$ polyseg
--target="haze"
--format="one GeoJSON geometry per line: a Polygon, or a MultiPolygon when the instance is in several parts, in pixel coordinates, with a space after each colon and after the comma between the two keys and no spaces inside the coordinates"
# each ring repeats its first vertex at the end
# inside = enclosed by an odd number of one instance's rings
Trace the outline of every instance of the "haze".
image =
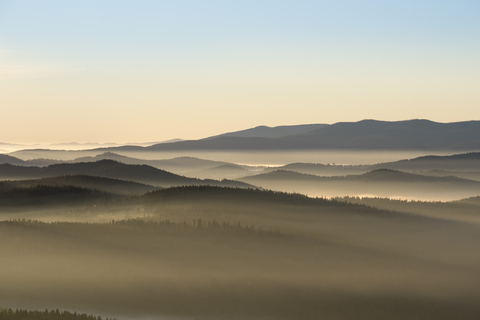
{"type": "Polygon", "coordinates": [[[480,308],[480,4],[478,0],[449,1],[307,0],[60,1],[0,0],[0,320],[431,320],[479,320],[480,308]]]}
{"type": "Polygon", "coordinates": [[[159,141],[175,138],[195,139],[263,124],[270,125],[312,123],[331,123],[369,118],[387,120],[423,118],[444,122],[479,119],[480,55],[480,4],[476,1],[309,1],[158,1],[7,1],[0,1],[0,68],[1,142],[18,143],[113,142],[117,143],[159,141]]]}

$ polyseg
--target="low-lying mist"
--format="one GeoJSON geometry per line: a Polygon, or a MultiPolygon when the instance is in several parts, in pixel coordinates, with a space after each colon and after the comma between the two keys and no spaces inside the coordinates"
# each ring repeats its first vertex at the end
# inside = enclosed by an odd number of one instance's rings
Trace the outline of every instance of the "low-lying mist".
{"type": "MultiPolygon", "coordinates": [[[[65,220],[99,221],[103,223],[55,222],[47,223],[30,220],[0,221],[0,298],[16,305],[66,306],[71,309],[93,310],[122,319],[165,316],[240,319],[270,318],[275,319],[422,319],[426,318],[451,319],[461,314],[462,319],[476,319],[480,308],[476,301],[480,298],[479,256],[474,254],[480,249],[480,233],[477,224],[377,209],[363,205],[256,190],[209,187],[180,187],[156,191],[132,200],[113,200],[91,211],[74,211],[65,207],[65,220]]],[[[47,218],[48,207],[40,213],[47,218]]],[[[61,220],[62,212],[51,218],[61,220]]]]}

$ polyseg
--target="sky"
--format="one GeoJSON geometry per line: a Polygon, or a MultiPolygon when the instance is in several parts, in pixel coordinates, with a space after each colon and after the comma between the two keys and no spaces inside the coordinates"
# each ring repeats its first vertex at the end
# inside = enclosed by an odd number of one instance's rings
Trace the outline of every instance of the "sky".
{"type": "Polygon", "coordinates": [[[195,139],[261,125],[269,126],[350,121],[373,119],[393,121],[420,118],[443,122],[480,120],[480,0],[337,0],[333,1],[313,0],[176,0],[166,1],[84,0],[80,1],[48,0],[0,0],[0,142],[14,143],[107,142],[136,142],[159,141],[176,138],[195,139]]]}

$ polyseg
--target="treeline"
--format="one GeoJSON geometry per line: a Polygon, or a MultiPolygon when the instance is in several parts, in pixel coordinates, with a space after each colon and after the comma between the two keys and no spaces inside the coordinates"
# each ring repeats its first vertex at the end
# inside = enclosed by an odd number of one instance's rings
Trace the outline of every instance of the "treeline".
{"type": "MultiPolygon", "coordinates": [[[[81,314],[76,312],[72,313],[68,311],[59,311],[58,309],[49,311],[48,309],[42,311],[34,310],[34,311],[22,309],[11,310],[13,309],[0,308],[0,320],[102,320],[101,316],[88,315],[84,313],[81,314]]],[[[105,320],[115,320],[117,319],[107,317],[105,320]]]]}
{"type": "Polygon", "coordinates": [[[185,221],[181,222],[173,222],[167,219],[165,220],[156,221],[150,218],[145,219],[139,218],[134,219],[128,219],[116,221],[112,220],[112,224],[115,225],[135,227],[142,229],[181,229],[191,229],[222,232],[229,233],[238,233],[261,234],[267,235],[271,234],[278,235],[283,235],[278,228],[271,228],[255,227],[254,224],[248,225],[243,225],[239,222],[230,223],[225,221],[221,222],[214,220],[195,219],[190,223],[185,221]]]}
{"type": "Polygon", "coordinates": [[[61,176],[46,178],[26,180],[18,180],[0,181],[0,189],[5,189],[3,190],[18,188],[33,187],[39,185],[51,186],[55,187],[64,186],[72,186],[89,189],[125,195],[140,195],[155,189],[155,187],[148,185],[135,182],[101,177],[84,175],[64,175],[66,176],[61,176]]]}
{"type": "Polygon", "coordinates": [[[181,231],[185,231],[190,233],[197,232],[211,233],[238,234],[274,236],[287,236],[277,228],[266,228],[261,226],[257,227],[253,225],[243,225],[239,222],[221,222],[214,220],[195,219],[191,222],[184,221],[182,222],[175,222],[168,220],[161,220],[157,221],[150,217],[140,218],[120,220],[113,220],[107,223],[62,222],[45,222],[29,219],[11,219],[0,222],[0,226],[7,227],[23,226],[40,227],[45,229],[56,228],[60,228],[64,229],[71,228],[82,228],[93,231],[101,228],[104,230],[108,229],[112,230],[129,230],[156,233],[161,233],[181,231]]]}
{"type": "Polygon", "coordinates": [[[370,202],[374,202],[379,203],[379,202],[390,203],[415,203],[419,204],[423,203],[430,204],[441,204],[446,202],[438,201],[431,201],[417,200],[395,199],[384,197],[370,197],[348,196],[344,196],[342,197],[335,197],[334,199],[335,201],[355,203],[359,203],[359,204],[370,201],[370,202]]]}
{"type": "Polygon", "coordinates": [[[64,205],[87,201],[98,201],[103,202],[118,198],[116,195],[102,191],[72,186],[59,186],[38,185],[29,187],[0,190],[0,206],[16,207],[46,205],[64,205]]]}

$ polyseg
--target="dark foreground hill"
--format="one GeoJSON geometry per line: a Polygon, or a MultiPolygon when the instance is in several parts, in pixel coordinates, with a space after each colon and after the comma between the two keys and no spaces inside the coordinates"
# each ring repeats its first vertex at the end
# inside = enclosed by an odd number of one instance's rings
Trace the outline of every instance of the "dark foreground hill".
{"type": "Polygon", "coordinates": [[[35,209],[37,210],[46,207],[52,208],[65,207],[70,207],[79,205],[92,204],[111,200],[118,199],[118,195],[113,194],[101,191],[71,186],[55,186],[38,185],[30,187],[18,188],[0,190],[0,209],[19,210],[26,208],[35,209]]]}
{"type": "Polygon", "coordinates": [[[0,179],[33,179],[71,175],[85,175],[101,177],[131,181],[164,187],[178,185],[213,185],[239,187],[252,187],[244,183],[226,180],[222,181],[193,179],[181,176],[146,165],[129,165],[110,160],[102,160],[97,162],[77,163],[68,163],[56,164],[45,167],[33,167],[15,166],[6,164],[0,165],[0,179]]]}
{"type": "Polygon", "coordinates": [[[361,205],[275,192],[264,192],[258,190],[192,186],[172,188],[153,192],[141,197],[146,203],[139,213],[140,219],[119,220],[115,217],[107,218],[108,223],[44,223],[29,220],[0,222],[0,252],[2,271],[0,275],[0,296],[13,304],[69,305],[73,309],[108,311],[128,319],[150,318],[183,319],[270,319],[293,320],[344,319],[375,320],[431,319],[442,320],[458,319],[477,320],[479,315],[480,282],[478,271],[480,264],[480,234],[479,225],[376,209],[361,205]]]}
{"type": "Polygon", "coordinates": [[[279,170],[263,174],[241,178],[238,180],[259,186],[263,188],[291,192],[299,192],[314,196],[326,196],[330,197],[337,196],[352,195],[411,198],[416,199],[439,200],[445,199],[450,200],[474,196],[480,194],[480,182],[456,177],[433,177],[385,169],[380,169],[363,174],[355,175],[324,177],[299,173],[291,171],[279,170]]]}

